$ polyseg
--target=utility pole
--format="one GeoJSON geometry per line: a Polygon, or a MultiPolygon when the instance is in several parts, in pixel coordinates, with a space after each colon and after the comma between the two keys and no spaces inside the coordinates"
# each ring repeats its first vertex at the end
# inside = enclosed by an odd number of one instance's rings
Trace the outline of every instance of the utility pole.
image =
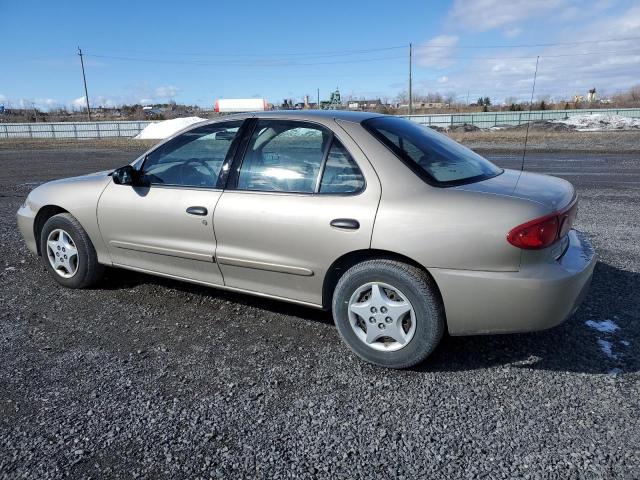
{"type": "Polygon", "coordinates": [[[408,109],[410,116],[412,113],[412,60],[412,43],[410,43],[409,46],[409,111],[408,109]]]}
{"type": "Polygon", "coordinates": [[[411,54],[412,46],[410,42],[409,44],[409,114],[410,116],[413,112],[413,93],[411,83],[412,79],[411,78],[411,54]]]}
{"type": "Polygon", "coordinates": [[[83,78],[85,94],[86,103],[87,107],[87,111],[88,121],[91,121],[91,116],[89,100],[88,96],[87,85],[84,67],[83,60],[83,54],[79,46],[78,47],[78,54],[80,58],[83,78]]]}
{"type": "Polygon", "coordinates": [[[317,104],[316,108],[319,109],[320,109],[320,97],[319,88],[317,88],[317,104]]]}

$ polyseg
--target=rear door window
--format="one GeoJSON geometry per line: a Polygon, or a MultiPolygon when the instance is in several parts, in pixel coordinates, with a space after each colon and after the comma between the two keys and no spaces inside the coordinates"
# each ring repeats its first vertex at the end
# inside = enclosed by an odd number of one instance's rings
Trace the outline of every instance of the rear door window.
{"type": "Polygon", "coordinates": [[[317,181],[329,143],[332,137],[330,132],[318,126],[302,122],[259,120],[246,151],[239,173],[237,188],[243,190],[282,192],[315,193],[317,181]]]}

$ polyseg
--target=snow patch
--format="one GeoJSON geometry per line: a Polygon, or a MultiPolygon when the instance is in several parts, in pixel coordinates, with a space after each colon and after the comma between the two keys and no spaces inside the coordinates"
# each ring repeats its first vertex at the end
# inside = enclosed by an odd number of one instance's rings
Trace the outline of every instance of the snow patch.
{"type": "Polygon", "coordinates": [[[578,131],[622,130],[635,129],[640,128],[640,118],[631,118],[608,113],[606,114],[598,114],[576,115],[570,117],[566,119],[558,120],[552,120],[551,123],[560,123],[574,127],[578,131]]]}
{"type": "Polygon", "coordinates": [[[607,320],[597,321],[589,320],[585,322],[587,326],[598,331],[602,333],[612,333],[621,328],[612,320],[607,320]]]}
{"type": "Polygon", "coordinates": [[[617,355],[613,352],[613,346],[611,342],[607,340],[602,339],[598,339],[598,344],[603,353],[609,358],[612,359],[617,359],[617,355]]]}
{"type": "Polygon", "coordinates": [[[179,131],[193,124],[207,120],[199,117],[185,117],[183,118],[179,118],[152,123],[146,127],[136,136],[133,138],[140,139],[166,139],[179,131]]]}

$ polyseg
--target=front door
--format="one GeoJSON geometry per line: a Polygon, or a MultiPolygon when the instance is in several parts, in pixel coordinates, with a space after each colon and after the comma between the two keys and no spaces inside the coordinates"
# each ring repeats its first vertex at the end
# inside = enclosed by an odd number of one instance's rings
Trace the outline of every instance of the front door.
{"type": "Polygon", "coordinates": [[[212,284],[223,284],[221,273],[215,261],[216,240],[213,227],[213,213],[223,191],[218,188],[218,179],[223,165],[234,153],[236,135],[243,121],[235,121],[196,127],[161,145],[147,156],[141,167],[141,183],[145,186],[133,186],[110,183],[101,196],[98,206],[98,221],[102,235],[115,265],[212,284]]]}
{"type": "Polygon", "coordinates": [[[322,304],[322,285],[327,268],[343,254],[356,250],[369,248],[374,219],[380,196],[380,185],[368,161],[350,138],[343,134],[341,139],[331,130],[318,124],[297,121],[260,119],[255,125],[240,167],[233,169],[227,188],[222,194],[215,211],[214,222],[218,244],[216,255],[227,286],[317,305],[322,304]]]}

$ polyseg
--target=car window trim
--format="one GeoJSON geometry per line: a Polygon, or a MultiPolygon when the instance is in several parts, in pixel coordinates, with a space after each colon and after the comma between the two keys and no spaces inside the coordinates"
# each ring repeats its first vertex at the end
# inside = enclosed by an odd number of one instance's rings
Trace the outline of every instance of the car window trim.
{"type": "Polygon", "coordinates": [[[340,139],[334,135],[331,141],[325,162],[323,163],[321,175],[319,178],[318,188],[315,194],[326,196],[353,196],[358,195],[365,191],[367,187],[367,181],[364,173],[351,153],[340,139]],[[322,185],[322,182],[326,168],[326,164],[328,160],[328,156],[334,143],[337,140],[347,153],[357,168],[363,180],[363,185],[358,189],[352,192],[321,192],[320,189],[322,185]]]}
{"type": "Polygon", "coordinates": [[[211,126],[221,126],[224,128],[224,124],[232,124],[237,122],[241,122],[237,133],[226,154],[215,182],[215,186],[213,187],[188,185],[172,184],[151,183],[145,186],[147,188],[180,188],[187,189],[208,190],[215,191],[224,189],[220,184],[222,175],[226,173],[224,168],[229,162],[229,158],[233,159],[236,153],[238,143],[236,142],[241,136],[244,129],[251,118],[237,119],[211,123],[203,125],[194,125],[193,128],[183,131],[179,134],[160,143],[144,155],[143,160],[137,170],[143,174],[144,168],[149,156],[175,139],[182,135],[190,132],[199,128],[211,126]]]}
{"type": "Polygon", "coordinates": [[[237,190],[237,186],[240,170],[242,166],[247,149],[254,132],[259,119],[255,117],[247,119],[238,147],[230,163],[230,167],[226,173],[226,177],[224,183],[224,190],[237,190]]]}
{"type": "Polygon", "coordinates": [[[320,166],[314,189],[314,194],[319,194],[320,190],[321,183],[323,178],[326,165],[329,153],[333,145],[335,137],[333,131],[329,130],[330,134],[330,137],[325,146],[323,153],[323,157],[320,166]]]}

